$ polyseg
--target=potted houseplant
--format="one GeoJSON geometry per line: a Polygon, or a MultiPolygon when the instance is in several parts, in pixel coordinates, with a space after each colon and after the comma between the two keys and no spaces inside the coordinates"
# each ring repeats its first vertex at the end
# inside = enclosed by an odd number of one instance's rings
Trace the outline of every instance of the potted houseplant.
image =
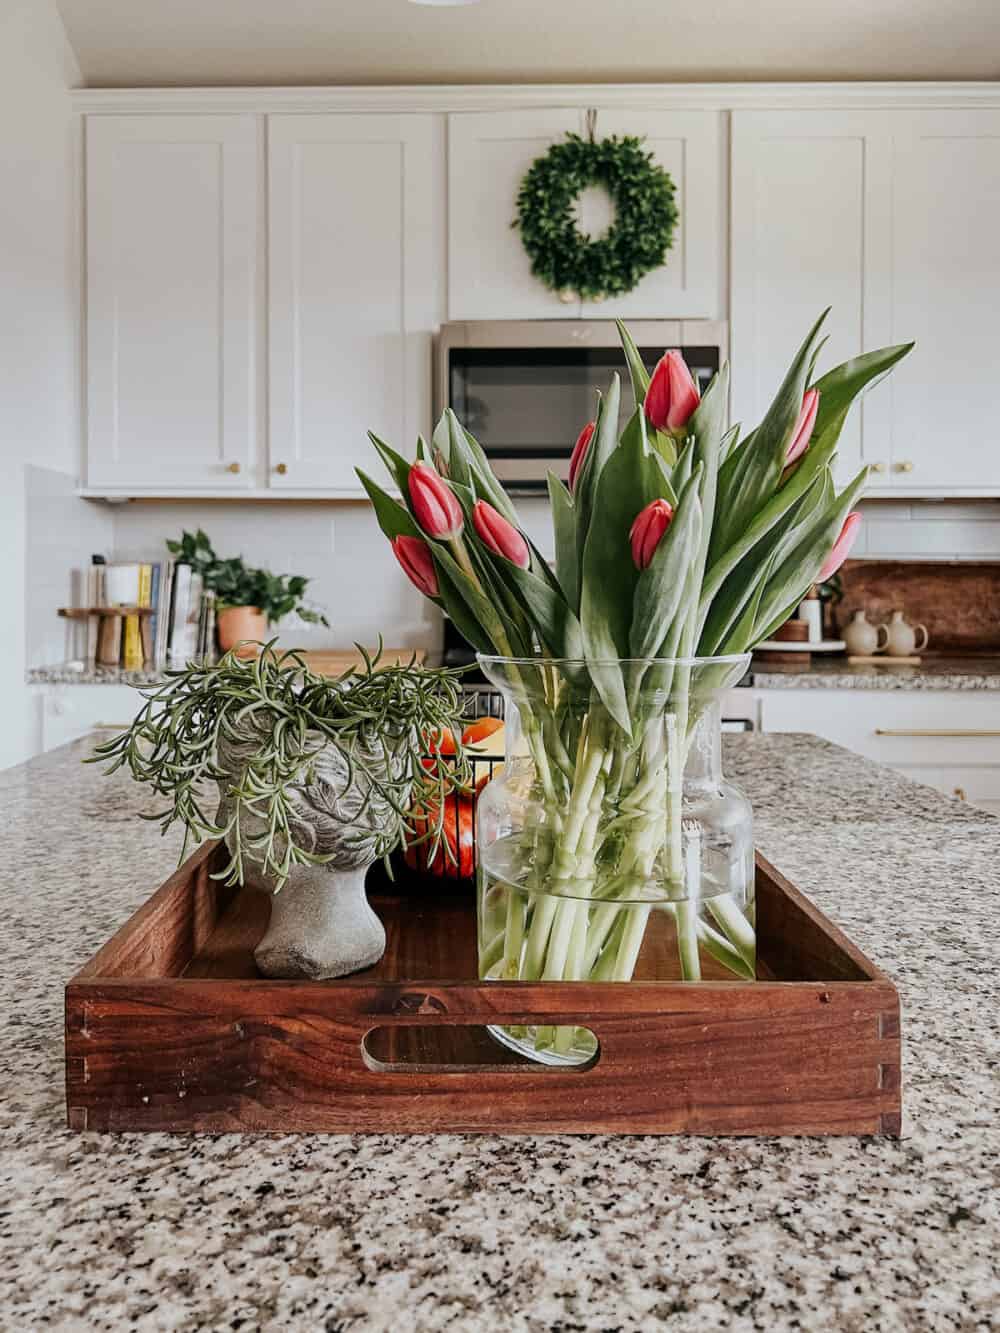
{"type": "Polygon", "coordinates": [[[179,562],[189,564],[202,575],[205,588],[215,592],[217,609],[217,630],[220,647],[224,653],[243,643],[261,643],[266,639],[268,628],[294,611],[303,621],[329,626],[326,616],[303,600],[309,579],[298,575],[278,575],[246,564],[241,556],[219,559],[206,534],[199,528],[195,533],[183,532],[180,541],[167,541],[167,547],[179,562]]]}
{"type": "Polygon", "coordinates": [[[91,762],[108,762],[110,772],[125,764],[135,779],[166,799],[166,809],[156,815],[164,832],[177,821],[186,828],[182,860],[190,839],[221,838],[229,857],[217,876],[273,895],[270,923],[254,954],[262,974],[273,977],[327,979],[375,964],[386,946],[383,927],[366,900],[364,882],[369,865],[400,847],[427,842],[431,856],[453,854],[443,834],[447,794],[469,788],[471,768],[460,752],[445,765],[428,763],[425,737],[452,731],[460,722],[462,701],[456,673],[409,664],[382,668],[362,650],[365,665],[333,680],[312,674],[295,652],[277,654],[271,642],[252,661],[230,652],[213,666],[194,664],[167,672],[166,683],[145,691],[146,703],[128,729],[97,748],[91,762]]]}
{"type": "MultiPolygon", "coordinates": [[[[752,980],[756,973],[753,846],[750,805],[721,775],[719,698],[746,670],[751,649],[784,622],[812,584],[830,578],[847,554],[861,516],[854,510],[867,470],[838,492],[831,471],[841,429],[853,398],[907,354],[909,344],[866,354],[815,377],[823,315],[801,345],[763,421],[747,434],[726,425],[728,367],[724,366],[702,395],[677,351],[666,352],[651,377],[625,327],[619,326],[636,407],[619,432],[620,387],[617,375],[572,449],[568,486],[549,474],[555,557],[552,566],[533,546],[479,445],[448,411],[412,464],[375,436],[371,437],[402,498],[396,499],[359,473],[395,555],[414,585],[441,608],[480,651],[480,664],[507,699],[506,758],[502,776],[486,788],[477,806],[479,974],[498,981],[752,980]]],[[[547,1063],[582,1063],[594,1057],[594,1037],[585,1028],[497,1028],[498,1039],[547,1063]]]]}

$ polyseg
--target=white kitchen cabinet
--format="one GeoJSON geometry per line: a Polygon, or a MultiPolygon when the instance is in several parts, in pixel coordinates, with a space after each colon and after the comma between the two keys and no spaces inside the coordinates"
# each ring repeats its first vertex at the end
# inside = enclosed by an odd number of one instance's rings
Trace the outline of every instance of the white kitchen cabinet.
{"type": "MultiPolygon", "coordinates": [[[[631,109],[602,110],[597,106],[596,136],[635,135],[644,138],[654,157],[673,176],[680,218],[665,266],[646,276],[632,292],[604,303],[586,302],[552,291],[532,275],[518,229],[512,227],[521,180],[534,160],[570,132],[585,133],[586,111],[576,107],[451,114],[449,118],[449,281],[448,314],[451,320],[599,317],[716,319],[721,318],[722,220],[726,211],[720,111],[631,109]]],[[[609,217],[585,198],[582,226],[602,227],[609,217]]]]}
{"type": "Polygon", "coordinates": [[[785,689],[762,689],[754,691],[759,700],[761,730],[768,732],[811,732],[953,795],[991,809],[1000,809],[1000,698],[992,691],[785,689]]]}
{"type": "Polygon", "coordinates": [[[444,168],[443,121],[431,115],[280,115],[269,117],[269,484],[272,488],[317,489],[343,496],[363,495],[354,467],[371,468],[373,454],[365,433],[370,428],[402,452],[412,453],[418,432],[427,434],[431,425],[430,339],[443,314],[444,225],[444,168]]]}
{"type": "Polygon", "coordinates": [[[580,314],[579,300],[568,303],[534,277],[518,230],[511,225],[516,217],[516,199],[522,178],[534,160],[570,132],[583,133],[583,111],[570,108],[541,109],[452,114],[448,119],[448,316],[450,320],[565,318],[580,314]]]}
{"type": "Polygon", "coordinates": [[[915,348],[891,378],[893,482],[920,492],[957,487],[973,492],[979,488],[1000,493],[1000,421],[997,414],[996,374],[1000,355],[1000,110],[980,109],[892,113],[891,341],[916,340],[915,348]]]}
{"type": "Polygon", "coordinates": [[[131,723],[144,701],[137,687],[121,683],[107,684],[84,684],[69,683],[31,686],[32,705],[37,708],[38,731],[36,745],[38,751],[48,751],[61,745],[88,735],[97,729],[110,729],[109,733],[123,730],[131,723]]]}
{"type": "Polygon", "coordinates": [[[732,123],[731,328],[733,419],[756,423],[765,410],[796,347],[820,309],[832,304],[821,368],[875,347],[916,340],[916,348],[848,419],[839,451],[838,479],[845,482],[863,462],[874,464],[873,490],[884,495],[1000,494],[1000,459],[994,383],[1000,344],[996,315],[1000,276],[1000,110],[966,109],[737,111],[732,123]]]}
{"type": "Polygon", "coordinates": [[[253,485],[256,435],[257,118],[251,115],[118,115],[89,117],[86,136],[87,444],[87,487],[114,490],[238,491],[253,485]]]}
{"type": "MultiPolygon", "coordinates": [[[[890,281],[891,277],[890,154],[886,113],[830,110],[735,112],[732,119],[730,355],[732,359],[732,419],[752,428],[763,417],[796,350],[821,311],[832,305],[825,327],[829,340],[822,353],[821,369],[892,341],[890,281]]],[[[875,484],[890,479],[890,399],[884,389],[874,391],[849,418],[842,433],[837,466],[838,481],[845,482],[866,462],[876,465],[875,484]]]]}

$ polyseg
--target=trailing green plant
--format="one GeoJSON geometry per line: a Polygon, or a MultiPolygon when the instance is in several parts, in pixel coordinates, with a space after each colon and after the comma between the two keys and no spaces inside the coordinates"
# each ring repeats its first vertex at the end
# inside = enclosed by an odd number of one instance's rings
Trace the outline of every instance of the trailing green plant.
{"type": "Polygon", "coordinates": [[[374,833],[377,857],[387,858],[396,847],[430,842],[432,855],[448,843],[442,836],[447,793],[471,787],[471,766],[461,751],[446,763],[427,763],[427,737],[461,727],[460,671],[428,669],[413,662],[385,667],[361,648],[364,664],[333,680],[311,673],[297,652],[276,653],[273,639],[256,658],[242,659],[230,651],[215,666],[192,664],[168,672],[165,684],[142,691],[147,702],[126,730],[98,747],[88,762],[106,763],[108,775],[125,765],[133,778],[169,800],[165,809],[143,817],[158,822],[164,834],[177,822],[185,826],[182,860],[192,839],[225,838],[231,858],[217,876],[229,884],[243,884],[248,860],[282,887],[293,865],[320,864],[333,858],[312,851],[308,832],[295,817],[291,788],[311,785],[315,757],[330,742],[339,748],[347,762],[348,782],[363,798],[355,824],[373,802],[390,817],[380,819],[374,833]],[[237,744],[245,758],[237,773],[219,765],[219,742],[237,744]],[[230,818],[219,826],[209,808],[221,792],[229,801],[230,818]]]}
{"type": "Polygon", "coordinates": [[[309,579],[298,575],[278,575],[262,569],[246,565],[241,556],[219,559],[206,533],[199,528],[194,534],[184,531],[180,541],[167,541],[166,546],[179,563],[187,564],[201,574],[206,588],[216,592],[218,609],[233,607],[254,607],[260,610],[271,625],[294,611],[305,622],[329,625],[323,613],[304,603],[303,599],[309,579]]]}

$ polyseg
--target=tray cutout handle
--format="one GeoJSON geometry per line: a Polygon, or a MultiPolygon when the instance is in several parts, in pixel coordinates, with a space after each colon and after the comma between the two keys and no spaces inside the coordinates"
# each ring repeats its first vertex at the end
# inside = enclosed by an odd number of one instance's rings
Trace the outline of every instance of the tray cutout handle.
{"type": "Polygon", "coordinates": [[[377,1026],[368,1030],[361,1039],[360,1046],[363,1062],[372,1072],[402,1074],[460,1074],[583,1073],[593,1069],[600,1059],[600,1043],[589,1060],[576,1064],[549,1064],[520,1055],[502,1045],[490,1035],[489,1027],[484,1024],[429,1023],[425,1025],[414,1024],[377,1026]]]}

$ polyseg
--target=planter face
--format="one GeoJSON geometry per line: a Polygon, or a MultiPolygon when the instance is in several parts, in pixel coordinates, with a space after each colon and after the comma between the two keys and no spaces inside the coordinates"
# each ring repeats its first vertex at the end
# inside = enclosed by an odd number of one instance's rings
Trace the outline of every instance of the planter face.
{"type": "Polygon", "coordinates": [[[263,613],[256,607],[228,607],[218,612],[217,627],[220,648],[225,652],[229,651],[242,641],[250,641],[263,644],[267,636],[267,620],[263,613]]]}
{"type": "MultiPolygon", "coordinates": [[[[385,950],[385,933],[381,922],[369,905],[364,890],[365,874],[379,853],[379,838],[397,816],[388,803],[373,790],[360,764],[350,764],[339,746],[329,742],[318,747],[300,781],[286,789],[297,843],[328,859],[317,865],[293,865],[282,888],[246,851],[249,841],[267,831],[264,819],[244,812],[239,823],[244,849],[244,883],[272,895],[270,926],[253,954],[262,975],[275,978],[324,980],[342,976],[375,965],[385,950]]],[[[220,768],[236,780],[261,743],[261,736],[248,731],[246,741],[220,741],[218,757],[220,768]]],[[[230,781],[220,780],[219,825],[228,825],[232,815],[232,799],[228,793],[230,781]]],[[[373,766],[387,763],[385,752],[378,746],[363,750],[363,758],[373,766]]],[[[232,850],[233,832],[225,839],[232,850]]]]}

